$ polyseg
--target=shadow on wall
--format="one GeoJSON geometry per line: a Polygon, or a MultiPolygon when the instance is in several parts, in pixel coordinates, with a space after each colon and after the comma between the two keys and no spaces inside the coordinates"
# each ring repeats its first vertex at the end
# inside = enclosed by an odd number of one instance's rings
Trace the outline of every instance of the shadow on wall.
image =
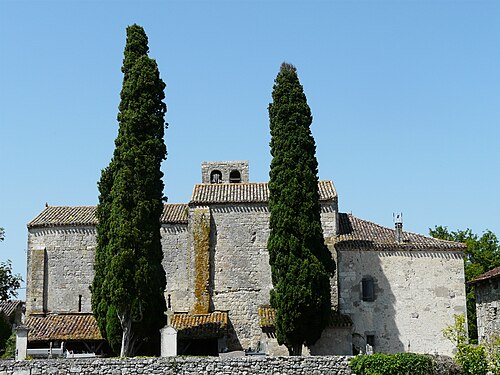
{"type": "Polygon", "coordinates": [[[375,352],[396,353],[405,351],[405,345],[400,340],[400,333],[396,321],[396,298],[393,292],[391,284],[386,275],[381,260],[379,252],[375,251],[356,251],[349,254],[341,254],[342,262],[347,259],[349,266],[356,270],[354,279],[350,285],[351,305],[353,324],[353,355],[357,352],[366,352],[367,345],[371,346],[375,352]]]}
{"type": "MultiPolygon", "coordinates": [[[[385,264],[389,258],[381,257],[381,252],[374,249],[372,242],[365,240],[348,240],[336,244],[339,291],[339,312],[350,316],[352,320],[352,350],[354,354],[366,351],[367,344],[373,347],[374,352],[396,353],[406,351],[405,344],[400,341],[400,333],[396,323],[397,303],[403,301],[397,301],[390,282],[386,274],[386,270],[398,265],[385,264]]],[[[353,232],[348,214],[339,214],[339,234],[348,235],[353,232]]]]}

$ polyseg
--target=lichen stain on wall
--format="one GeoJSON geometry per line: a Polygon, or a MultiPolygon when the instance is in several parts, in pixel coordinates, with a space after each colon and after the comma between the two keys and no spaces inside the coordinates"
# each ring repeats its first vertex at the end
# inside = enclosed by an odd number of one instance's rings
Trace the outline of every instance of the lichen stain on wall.
{"type": "Polygon", "coordinates": [[[194,289],[195,301],[193,309],[193,314],[205,314],[209,313],[211,299],[210,290],[210,217],[210,211],[208,207],[203,207],[194,209],[193,218],[193,242],[195,261],[195,284],[194,289]]]}

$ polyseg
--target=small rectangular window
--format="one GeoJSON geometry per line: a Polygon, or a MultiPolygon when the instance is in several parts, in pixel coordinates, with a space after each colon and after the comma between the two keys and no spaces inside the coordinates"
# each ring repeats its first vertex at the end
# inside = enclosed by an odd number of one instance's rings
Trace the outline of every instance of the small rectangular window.
{"type": "Polygon", "coordinates": [[[362,280],[362,300],[365,301],[374,301],[374,283],[372,278],[370,277],[364,277],[362,280]]]}
{"type": "Polygon", "coordinates": [[[375,336],[370,334],[368,335],[366,335],[366,343],[372,347],[376,346],[375,345],[375,336]]]}

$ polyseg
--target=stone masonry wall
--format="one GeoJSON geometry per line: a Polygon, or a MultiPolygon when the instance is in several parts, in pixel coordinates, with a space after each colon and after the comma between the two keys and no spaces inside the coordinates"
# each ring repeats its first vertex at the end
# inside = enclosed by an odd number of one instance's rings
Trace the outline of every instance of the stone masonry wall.
{"type": "Polygon", "coordinates": [[[208,358],[190,357],[150,358],[112,359],[47,360],[15,361],[0,361],[0,375],[31,375],[56,374],[60,375],[71,374],[130,375],[147,374],[196,375],[204,374],[235,375],[346,375],[352,375],[347,363],[349,357],[272,357],[208,358]]]}
{"type": "MultiPolygon", "coordinates": [[[[91,296],[89,288],[94,276],[93,266],[94,262],[96,242],[96,232],[95,227],[53,227],[51,228],[30,228],[28,235],[28,262],[26,307],[28,315],[34,312],[78,312],[79,304],[79,296],[81,296],[81,312],[91,312],[91,296]]],[[[161,227],[162,245],[164,253],[163,265],[167,273],[167,285],[179,285],[173,292],[172,300],[184,304],[181,299],[186,299],[187,279],[186,269],[187,243],[187,224],[168,224],[161,227]]]]}
{"type": "MultiPolygon", "coordinates": [[[[230,318],[234,331],[230,332],[228,344],[230,350],[256,348],[261,340],[262,334],[257,313],[258,305],[269,304],[269,292],[272,288],[271,273],[267,248],[267,242],[269,235],[269,212],[267,204],[241,204],[237,205],[215,205],[210,207],[213,221],[212,231],[213,271],[213,303],[216,310],[230,310],[230,318]]],[[[335,220],[337,213],[331,206],[322,206],[322,216],[325,238],[331,237],[337,225],[330,223],[335,220]]]]}
{"type": "Polygon", "coordinates": [[[194,303],[194,295],[190,290],[190,285],[192,285],[193,271],[194,264],[191,254],[188,250],[189,246],[189,233],[187,224],[179,224],[167,225],[163,224],[161,230],[161,241],[164,258],[162,263],[166,273],[166,299],[170,295],[171,304],[173,311],[183,311],[187,312],[194,303]]]}
{"type": "Polygon", "coordinates": [[[443,337],[442,330],[454,322],[453,314],[464,314],[466,310],[465,303],[465,290],[462,253],[458,252],[388,251],[339,251],[338,256],[340,308],[343,313],[350,315],[354,323],[353,344],[361,348],[365,347],[367,335],[373,335],[375,339],[374,351],[390,353],[400,352],[435,353],[453,355],[454,348],[451,342],[443,337]],[[362,277],[370,277],[374,280],[375,294],[375,301],[362,301],[362,277]]]}
{"type": "Polygon", "coordinates": [[[69,312],[78,312],[81,297],[81,312],[91,312],[90,292],[89,287],[93,279],[93,268],[96,239],[95,227],[54,227],[52,228],[30,228],[28,235],[28,263],[27,286],[27,313],[48,311],[69,312]]]}
{"type": "Polygon", "coordinates": [[[500,279],[496,278],[481,282],[475,285],[476,302],[477,312],[477,318],[478,336],[480,343],[487,342],[494,338],[500,334],[500,279]]]}
{"type": "Polygon", "coordinates": [[[231,206],[211,206],[211,211],[214,225],[212,230],[217,232],[212,245],[214,263],[213,278],[213,303],[217,310],[230,310],[230,319],[235,331],[230,331],[228,346],[230,350],[246,349],[250,347],[255,349],[260,341],[261,333],[258,314],[258,305],[269,304],[269,292],[272,287],[271,276],[267,246],[267,241],[269,234],[269,213],[266,205],[237,205],[231,206]]]}

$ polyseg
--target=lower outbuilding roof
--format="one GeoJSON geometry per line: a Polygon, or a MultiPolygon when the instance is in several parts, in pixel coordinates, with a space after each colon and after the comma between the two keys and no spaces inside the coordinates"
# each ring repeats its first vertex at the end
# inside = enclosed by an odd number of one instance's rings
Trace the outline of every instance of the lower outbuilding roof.
{"type": "Polygon", "coordinates": [[[24,325],[29,329],[28,338],[28,342],[51,341],[98,341],[103,340],[93,314],[73,313],[66,313],[64,314],[36,315],[32,315],[27,318],[24,325]]]}
{"type": "MultiPolygon", "coordinates": [[[[258,312],[260,320],[260,324],[261,328],[266,329],[273,328],[275,327],[276,313],[275,309],[267,305],[262,305],[258,307],[258,312]]],[[[329,323],[328,322],[329,327],[349,327],[353,325],[352,319],[348,315],[338,312],[340,311],[332,310],[330,314],[329,323]]]]}
{"type": "MultiPolygon", "coordinates": [[[[95,318],[92,314],[86,313],[60,313],[62,314],[32,315],[27,318],[24,325],[29,329],[28,336],[28,342],[59,341],[98,341],[103,340],[101,335],[95,318]]],[[[207,314],[174,313],[171,319],[171,324],[178,332],[180,339],[201,339],[222,337],[227,335],[229,317],[228,311],[218,311],[207,314]]]]}
{"type": "Polygon", "coordinates": [[[490,280],[495,278],[499,278],[500,276],[500,266],[495,268],[494,268],[478,276],[474,279],[469,282],[469,284],[474,284],[490,280]]]}
{"type": "Polygon", "coordinates": [[[171,319],[171,325],[178,331],[179,339],[203,339],[223,337],[227,335],[229,316],[228,311],[217,311],[211,313],[203,314],[174,313],[171,319]]]}

